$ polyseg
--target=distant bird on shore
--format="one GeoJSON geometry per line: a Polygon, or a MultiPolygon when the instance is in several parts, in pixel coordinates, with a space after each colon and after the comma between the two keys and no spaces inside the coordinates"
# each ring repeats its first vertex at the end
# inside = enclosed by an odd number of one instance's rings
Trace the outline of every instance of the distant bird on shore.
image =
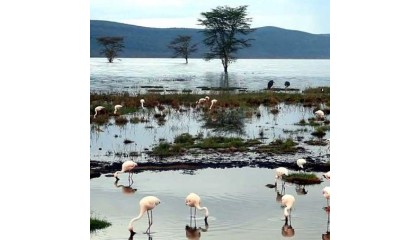
{"type": "Polygon", "coordinates": [[[271,80],[268,82],[267,89],[271,89],[274,83],[274,82],[275,81],[271,80]]]}
{"type": "Polygon", "coordinates": [[[114,173],[114,177],[118,180],[117,181],[119,180],[118,175],[118,174],[123,173],[129,172],[129,181],[130,179],[130,175],[132,180],[133,169],[138,165],[134,161],[128,160],[122,164],[122,168],[121,171],[117,171],[114,173]]]}
{"type": "Polygon", "coordinates": [[[298,159],[296,162],[299,168],[303,169],[305,167],[302,165],[306,164],[306,160],[304,159],[298,159]]]}
{"type": "Polygon", "coordinates": [[[290,82],[289,81],[285,81],[285,85],[284,83],[285,87],[286,90],[290,85],[290,82]]]}
{"type": "Polygon", "coordinates": [[[324,113],[322,110],[318,110],[314,113],[317,119],[324,119],[325,114],[324,113]]]}
{"type": "Polygon", "coordinates": [[[215,99],[211,100],[211,104],[209,108],[210,110],[213,106],[213,105],[217,103],[217,101],[218,100],[215,99]]]}
{"type": "Polygon", "coordinates": [[[196,107],[197,107],[202,104],[204,104],[207,100],[208,102],[207,98],[201,98],[197,101],[196,102],[196,107]]]}
{"type": "Polygon", "coordinates": [[[201,210],[205,210],[205,224],[207,224],[207,220],[209,213],[207,207],[202,207],[200,206],[201,202],[201,198],[196,194],[195,193],[191,193],[186,197],[185,202],[185,204],[190,207],[190,216],[194,216],[195,219],[197,209],[201,210]],[[192,215],[192,210],[193,206],[195,208],[194,215],[192,215]]]}
{"type": "Polygon", "coordinates": [[[322,192],[324,197],[325,197],[327,201],[327,205],[329,208],[330,193],[330,187],[328,186],[326,187],[324,187],[322,192]]]}
{"type": "Polygon", "coordinates": [[[143,198],[142,198],[139,203],[140,207],[140,214],[136,217],[130,220],[128,228],[132,235],[135,233],[133,229],[133,223],[141,218],[145,212],[147,212],[149,225],[146,231],[146,233],[150,233],[150,228],[153,223],[152,211],[156,206],[160,204],[161,200],[154,196],[148,196],[143,198]],[[149,210],[150,212],[150,217],[149,214],[149,210]]]}
{"type": "Polygon", "coordinates": [[[145,101],[144,99],[140,99],[141,107],[143,109],[144,109],[144,105],[145,101]]]}
{"type": "Polygon", "coordinates": [[[295,197],[294,196],[289,194],[285,194],[282,198],[281,202],[282,206],[285,206],[284,211],[284,215],[287,221],[288,218],[291,213],[292,208],[295,201],[295,197]]]}
{"type": "Polygon", "coordinates": [[[115,105],[114,108],[114,114],[118,114],[116,113],[124,106],[120,105],[115,105]]]}
{"type": "Polygon", "coordinates": [[[96,119],[96,116],[100,113],[102,113],[105,109],[105,107],[101,106],[97,106],[95,109],[94,119],[95,117],[96,119]]]}

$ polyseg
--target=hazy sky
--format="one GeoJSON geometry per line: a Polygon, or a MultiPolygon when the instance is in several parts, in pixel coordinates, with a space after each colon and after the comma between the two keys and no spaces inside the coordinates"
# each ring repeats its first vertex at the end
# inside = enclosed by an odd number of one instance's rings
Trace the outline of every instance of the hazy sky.
{"type": "Polygon", "coordinates": [[[248,5],[248,14],[253,20],[250,27],[274,26],[288,29],[297,30],[313,33],[330,33],[330,0],[225,0],[221,1],[213,0],[90,0],[90,20],[105,20],[149,27],[172,27],[203,28],[197,24],[197,19],[201,17],[200,13],[209,11],[218,6],[227,5],[231,7],[236,7],[240,5],[248,5]]]}

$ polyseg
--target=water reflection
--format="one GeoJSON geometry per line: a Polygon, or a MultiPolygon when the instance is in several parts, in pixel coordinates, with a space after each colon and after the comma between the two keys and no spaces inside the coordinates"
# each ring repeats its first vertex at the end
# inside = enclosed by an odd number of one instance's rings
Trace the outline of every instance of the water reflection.
{"type": "Polygon", "coordinates": [[[208,223],[206,221],[205,228],[197,227],[196,224],[196,219],[192,217],[190,217],[190,225],[186,225],[185,230],[187,239],[192,240],[196,240],[200,239],[201,235],[201,232],[207,232],[207,231],[209,227],[208,223]],[[194,228],[193,225],[193,218],[194,220],[194,228]]]}
{"type": "Polygon", "coordinates": [[[297,194],[300,195],[305,195],[309,192],[305,189],[305,185],[296,185],[295,189],[297,194]]]}
{"type": "Polygon", "coordinates": [[[118,184],[119,179],[118,179],[114,182],[114,186],[118,188],[121,188],[123,193],[127,195],[129,195],[134,194],[137,190],[138,189],[134,188],[131,187],[134,181],[129,181],[129,185],[118,184]]]}
{"type": "Polygon", "coordinates": [[[322,239],[325,240],[330,240],[330,213],[329,208],[325,208],[325,210],[327,214],[328,218],[327,216],[327,228],[326,232],[322,234],[322,239]]]}
{"type": "Polygon", "coordinates": [[[295,235],[295,231],[293,227],[292,226],[291,214],[290,216],[286,218],[285,223],[282,228],[282,236],[289,237],[293,237],[295,235]]]}
{"type": "MultiPolygon", "coordinates": [[[[131,232],[130,234],[130,238],[129,236],[128,240],[132,240],[135,238],[133,238],[136,233],[135,232],[131,232]]],[[[153,239],[151,235],[150,234],[146,234],[148,235],[148,240],[152,240],[153,239]]]]}

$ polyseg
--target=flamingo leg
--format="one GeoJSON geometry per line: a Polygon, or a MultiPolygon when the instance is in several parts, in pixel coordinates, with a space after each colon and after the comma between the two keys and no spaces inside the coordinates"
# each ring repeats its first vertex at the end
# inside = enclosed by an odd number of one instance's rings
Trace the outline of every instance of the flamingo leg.
{"type": "MultiPolygon", "coordinates": [[[[148,217],[148,221],[149,225],[146,231],[146,233],[149,233],[150,235],[150,230],[152,223],[152,219],[151,221],[152,217],[149,217],[149,210],[147,210],[148,217]]],[[[150,211],[150,215],[152,215],[152,211],[150,211]]]]}
{"type": "Polygon", "coordinates": [[[197,208],[193,208],[195,209],[194,214],[194,218],[196,218],[196,212],[197,208]]]}

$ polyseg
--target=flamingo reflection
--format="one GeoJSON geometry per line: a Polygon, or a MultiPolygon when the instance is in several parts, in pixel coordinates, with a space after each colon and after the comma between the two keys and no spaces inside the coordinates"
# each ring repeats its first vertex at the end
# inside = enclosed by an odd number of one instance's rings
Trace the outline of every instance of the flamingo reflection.
{"type": "Polygon", "coordinates": [[[136,188],[132,188],[133,181],[130,182],[128,186],[126,186],[122,184],[118,184],[119,179],[118,181],[117,179],[114,183],[115,187],[120,188],[122,188],[122,192],[127,195],[129,195],[134,194],[137,190],[136,188]]]}
{"type": "Polygon", "coordinates": [[[305,185],[296,185],[295,189],[297,194],[300,195],[305,195],[309,192],[305,189],[305,185]]]}
{"type": "Polygon", "coordinates": [[[326,232],[322,234],[322,240],[330,240],[330,213],[329,208],[325,208],[328,218],[327,219],[327,228],[326,232]]]}
{"type": "Polygon", "coordinates": [[[190,240],[196,240],[200,239],[201,235],[201,232],[205,232],[208,230],[209,226],[207,222],[205,224],[205,228],[197,227],[196,224],[196,218],[195,218],[191,216],[190,219],[190,225],[186,225],[185,230],[187,239],[190,240]],[[194,219],[194,228],[192,222],[193,220],[191,219],[194,219]]]}
{"type": "Polygon", "coordinates": [[[293,237],[295,235],[295,231],[293,227],[292,226],[291,219],[291,215],[287,218],[286,219],[284,226],[283,224],[282,231],[282,236],[287,237],[293,237]]]}

